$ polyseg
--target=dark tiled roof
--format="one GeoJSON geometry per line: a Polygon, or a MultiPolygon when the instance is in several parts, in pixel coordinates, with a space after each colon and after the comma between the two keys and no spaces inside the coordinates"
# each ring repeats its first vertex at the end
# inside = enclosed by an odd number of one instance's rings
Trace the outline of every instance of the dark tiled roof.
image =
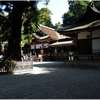
{"type": "Polygon", "coordinates": [[[100,19],[100,11],[97,10],[93,4],[92,5],[88,5],[87,8],[86,12],[84,14],[76,23],[77,24],[85,22],[88,22],[86,23],[100,19]]]}
{"type": "Polygon", "coordinates": [[[97,21],[94,21],[86,23],[75,24],[70,26],[66,27],[63,28],[58,30],[59,32],[63,30],[64,31],[68,32],[73,31],[77,31],[75,30],[79,31],[83,29],[87,29],[94,28],[98,26],[100,26],[100,20],[95,20],[97,21]]]}
{"type": "Polygon", "coordinates": [[[62,28],[56,29],[56,31],[62,34],[65,34],[69,36],[74,36],[75,34],[74,33],[82,31],[90,30],[94,30],[96,28],[100,28],[100,12],[93,6],[95,5],[90,5],[86,7],[88,8],[87,9],[85,13],[75,24],[68,26],[62,28]]]}

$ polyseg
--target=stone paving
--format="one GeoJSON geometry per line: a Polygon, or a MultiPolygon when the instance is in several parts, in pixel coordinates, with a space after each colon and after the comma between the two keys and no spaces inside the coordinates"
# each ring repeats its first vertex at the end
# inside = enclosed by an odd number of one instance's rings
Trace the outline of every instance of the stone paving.
{"type": "Polygon", "coordinates": [[[33,70],[24,71],[26,70],[21,71],[17,71],[12,74],[8,74],[4,75],[5,74],[0,74],[0,99],[100,99],[100,70],[98,69],[88,69],[70,68],[64,67],[63,64],[65,62],[34,62],[34,65],[33,70]]]}

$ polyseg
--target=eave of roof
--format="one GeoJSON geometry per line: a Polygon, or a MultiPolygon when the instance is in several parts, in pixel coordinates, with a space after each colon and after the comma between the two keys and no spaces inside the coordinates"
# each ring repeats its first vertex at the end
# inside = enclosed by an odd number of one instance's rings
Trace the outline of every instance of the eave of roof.
{"type": "Polygon", "coordinates": [[[45,26],[41,25],[39,25],[38,28],[44,33],[48,35],[49,35],[49,37],[53,40],[58,40],[58,37],[56,32],[55,29],[45,26]]]}
{"type": "Polygon", "coordinates": [[[41,40],[46,39],[50,36],[49,35],[43,36],[40,37],[40,36],[35,33],[33,33],[33,36],[37,39],[41,40]]]}
{"type": "Polygon", "coordinates": [[[59,29],[57,30],[58,32],[63,31],[67,31],[65,32],[69,31],[67,32],[74,31],[84,29],[96,27],[100,26],[100,20],[98,20],[88,23],[84,23],[72,25],[68,27],[62,28],[64,29],[59,29]]]}
{"type": "Polygon", "coordinates": [[[55,30],[55,29],[45,26],[44,26],[40,24],[38,27],[42,32],[48,35],[49,35],[52,40],[57,40],[61,39],[70,38],[68,36],[60,35],[61,34],[56,31],[55,30]]]}
{"type": "Polygon", "coordinates": [[[52,47],[57,46],[68,46],[75,45],[77,44],[73,42],[73,40],[69,41],[65,41],[59,42],[58,41],[54,43],[48,45],[52,47]]]}
{"type": "Polygon", "coordinates": [[[72,37],[76,36],[76,34],[82,31],[89,31],[97,29],[100,29],[100,12],[93,6],[95,5],[89,6],[91,5],[87,6],[87,9],[85,13],[75,24],[61,28],[55,30],[61,34],[67,35],[68,36],[72,36],[72,37]]]}

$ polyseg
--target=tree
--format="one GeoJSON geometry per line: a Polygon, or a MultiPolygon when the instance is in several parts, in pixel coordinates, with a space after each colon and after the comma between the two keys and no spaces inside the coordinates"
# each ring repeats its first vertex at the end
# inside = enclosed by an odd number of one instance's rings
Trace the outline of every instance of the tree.
{"type": "Polygon", "coordinates": [[[92,1],[97,9],[100,11],[100,1],[98,1],[92,0],[92,1]]]}
{"type": "Polygon", "coordinates": [[[63,26],[66,26],[71,24],[74,23],[75,19],[74,21],[74,16],[72,12],[68,11],[66,14],[65,12],[62,18],[63,20],[63,26]]]}
{"type": "Polygon", "coordinates": [[[56,22],[54,28],[61,28],[62,26],[62,25],[59,21],[57,24],[56,22]]]}
{"type": "Polygon", "coordinates": [[[62,19],[63,17],[63,26],[69,25],[74,23],[85,13],[87,6],[88,5],[90,1],[88,0],[86,1],[82,0],[80,1],[68,0],[69,7],[69,11],[66,13],[64,13],[62,19]]]}
{"type": "Polygon", "coordinates": [[[39,24],[46,25],[44,26],[52,27],[53,25],[51,21],[51,17],[52,13],[48,8],[41,8],[39,11],[39,17],[38,15],[39,19],[39,24]]]}
{"type": "Polygon", "coordinates": [[[26,42],[31,41],[32,36],[32,32],[33,33],[36,31],[37,27],[36,27],[38,23],[38,19],[39,20],[38,18],[39,12],[37,8],[35,12],[33,12],[35,11],[30,8],[32,7],[29,7],[24,11],[23,15],[23,19],[21,31],[22,39],[22,48],[26,42]]]}
{"type": "Polygon", "coordinates": [[[32,33],[36,32],[37,28],[37,25],[40,24],[50,27],[54,26],[53,25],[51,21],[51,16],[49,16],[53,13],[47,8],[41,8],[39,11],[37,8],[35,14],[33,10],[32,11],[30,7],[27,7],[29,8],[25,11],[23,16],[24,16],[23,22],[22,25],[22,45],[23,47],[25,43],[32,40],[32,33]]]}
{"type": "MultiPolygon", "coordinates": [[[[80,1],[68,0],[69,7],[69,11],[63,14],[62,18],[63,20],[63,26],[71,25],[72,24],[76,22],[85,12],[89,3],[90,3],[90,0],[85,0],[87,1],[82,0],[80,1]]],[[[100,1],[98,1],[92,0],[92,1],[97,9],[100,10],[100,1]]]]}
{"type": "MultiPolygon", "coordinates": [[[[3,13],[4,10],[8,12],[8,13],[12,12],[12,17],[11,26],[11,30],[8,42],[8,48],[7,53],[5,58],[4,61],[10,56],[12,56],[12,59],[17,60],[21,60],[21,43],[20,45],[21,41],[21,30],[23,18],[23,14],[25,10],[27,10],[28,7],[32,7],[31,8],[35,13],[36,11],[36,7],[37,1],[19,1],[21,2],[17,1],[1,1],[1,3],[0,7],[1,7],[0,11],[3,13]],[[1,8],[5,5],[6,6],[5,9],[1,8]]],[[[46,0],[46,5],[49,1],[50,0],[46,0]]]]}
{"type": "Polygon", "coordinates": [[[9,34],[10,36],[11,26],[11,18],[12,20],[11,16],[11,12],[9,15],[1,14],[0,15],[0,39],[1,41],[5,41],[8,40],[9,34]]]}

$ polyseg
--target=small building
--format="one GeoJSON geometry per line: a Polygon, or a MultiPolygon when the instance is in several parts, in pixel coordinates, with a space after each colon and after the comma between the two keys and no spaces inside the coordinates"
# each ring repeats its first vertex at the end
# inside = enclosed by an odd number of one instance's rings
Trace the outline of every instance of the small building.
{"type": "Polygon", "coordinates": [[[50,60],[54,61],[63,60],[67,59],[66,55],[68,54],[68,50],[73,49],[75,44],[72,39],[73,38],[71,38],[68,36],[61,35],[56,31],[55,30],[55,29],[45,26],[41,25],[38,26],[38,30],[35,34],[34,32],[33,35],[34,38],[31,44],[32,53],[33,51],[35,54],[35,51],[38,57],[38,53],[40,56],[41,52],[40,52],[42,49],[43,53],[42,51],[42,56],[44,61],[48,60],[52,61],[50,60]],[[68,49],[69,48],[71,49],[68,49]]]}
{"type": "Polygon", "coordinates": [[[84,14],[75,24],[68,26],[62,28],[56,29],[56,31],[63,35],[69,36],[73,38],[75,41],[77,45],[76,46],[77,49],[76,49],[74,57],[76,58],[74,59],[85,60],[100,60],[100,11],[99,11],[95,8],[94,3],[93,5],[92,3],[88,5],[87,8],[86,12],[84,14]]]}

